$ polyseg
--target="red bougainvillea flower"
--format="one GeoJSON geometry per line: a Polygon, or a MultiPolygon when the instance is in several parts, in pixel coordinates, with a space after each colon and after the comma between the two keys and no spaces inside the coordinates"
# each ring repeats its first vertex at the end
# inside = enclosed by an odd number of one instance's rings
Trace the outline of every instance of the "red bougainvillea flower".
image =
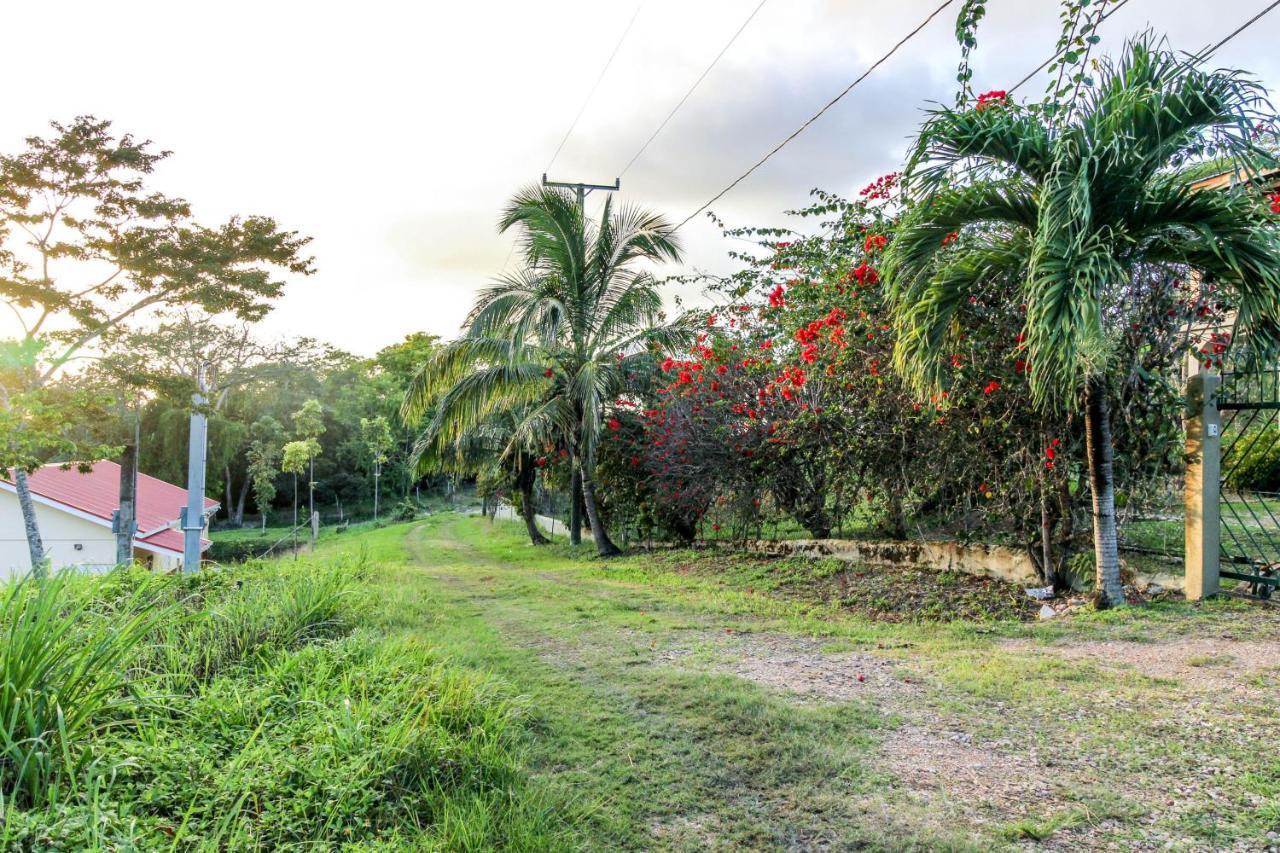
{"type": "Polygon", "coordinates": [[[782,284],[778,284],[769,294],[769,303],[771,307],[778,308],[785,307],[785,289],[782,284]]]}
{"type": "Polygon", "coordinates": [[[1272,213],[1280,215],[1280,192],[1277,192],[1269,196],[1268,200],[1270,204],[1270,209],[1272,213]]]}
{"type": "Polygon", "coordinates": [[[981,112],[991,107],[1004,104],[1008,99],[1008,93],[1004,90],[993,90],[979,95],[976,106],[977,111],[981,112]]]}
{"type": "Polygon", "coordinates": [[[993,380],[984,387],[983,391],[984,395],[990,395],[999,390],[1001,386],[998,381],[993,380]]]}
{"type": "Polygon", "coordinates": [[[661,370],[664,372],[669,372],[675,365],[675,361],[671,358],[666,358],[661,364],[661,370]]]}
{"type": "Polygon", "coordinates": [[[868,253],[872,253],[887,246],[887,236],[875,234],[869,234],[864,241],[864,251],[868,253]]]}
{"type": "Polygon", "coordinates": [[[963,367],[963,360],[961,356],[954,353],[950,358],[950,362],[952,367],[957,369],[963,367]]]}
{"type": "Polygon", "coordinates": [[[712,526],[713,531],[718,532],[721,530],[721,525],[717,523],[713,523],[712,526]]]}
{"type": "Polygon", "coordinates": [[[892,172],[877,178],[861,190],[859,195],[870,200],[887,199],[898,182],[899,172],[892,172]]]}
{"type": "Polygon", "coordinates": [[[544,371],[544,377],[548,378],[552,378],[554,374],[552,368],[546,368],[544,371]]]}
{"type": "Polygon", "coordinates": [[[608,426],[611,431],[616,431],[620,429],[621,425],[620,421],[615,418],[611,418],[608,422],[608,426]]]}
{"type": "Polygon", "coordinates": [[[727,365],[721,364],[715,368],[715,373],[722,375],[727,373],[728,369],[727,365]]]}
{"type": "Polygon", "coordinates": [[[864,261],[862,264],[852,270],[851,274],[856,281],[861,285],[875,285],[878,281],[878,272],[864,261]]]}
{"type": "Polygon", "coordinates": [[[547,465],[547,461],[546,457],[539,457],[536,461],[537,467],[544,467],[547,465]]]}
{"type": "Polygon", "coordinates": [[[942,246],[947,246],[954,242],[958,239],[958,232],[953,231],[944,236],[942,242],[942,246]]]}
{"type": "Polygon", "coordinates": [[[682,370],[678,375],[678,380],[679,384],[688,384],[692,382],[693,378],[691,372],[687,370],[682,370]]]}
{"type": "Polygon", "coordinates": [[[759,345],[759,349],[764,350],[768,350],[772,349],[773,345],[773,341],[771,339],[767,339],[759,345]]]}

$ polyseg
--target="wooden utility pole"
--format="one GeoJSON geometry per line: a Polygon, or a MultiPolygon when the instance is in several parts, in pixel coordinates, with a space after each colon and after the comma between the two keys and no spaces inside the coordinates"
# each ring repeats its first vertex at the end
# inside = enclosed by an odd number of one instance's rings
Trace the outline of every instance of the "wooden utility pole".
{"type": "Polygon", "coordinates": [[[116,538],[116,565],[128,565],[133,563],[133,540],[137,530],[137,506],[136,502],[138,455],[138,448],[136,442],[124,446],[120,461],[122,470],[119,482],[119,507],[113,522],[113,527],[116,538]]]}
{"type": "MultiPolygon", "coordinates": [[[[571,453],[571,463],[570,528],[569,535],[571,545],[579,545],[581,541],[581,533],[583,506],[581,473],[575,453],[571,453]]],[[[549,181],[545,172],[542,177],[542,186],[575,190],[580,215],[584,220],[585,232],[585,199],[587,194],[594,190],[609,192],[620,191],[620,178],[616,178],[613,185],[594,184],[575,182],[549,181]]]]}

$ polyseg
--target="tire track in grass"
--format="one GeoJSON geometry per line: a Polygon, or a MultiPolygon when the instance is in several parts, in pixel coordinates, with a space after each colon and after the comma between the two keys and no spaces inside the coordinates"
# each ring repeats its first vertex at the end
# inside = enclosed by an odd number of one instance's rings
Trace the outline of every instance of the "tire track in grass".
{"type": "MultiPolygon", "coordinates": [[[[471,637],[468,662],[497,672],[528,697],[536,731],[532,751],[536,770],[593,802],[592,841],[636,849],[841,849],[883,845],[889,815],[877,804],[869,815],[864,796],[888,781],[867,768],[885,719],[867,702],[800,705],[749,680],[655,660],[658,643],[665,643],[674,625],[692,631],[716,653],[740,654],[740,638],[716,633],[717,614],[696,612],[641,587],[631,588],[561,572],[539,572],[497,559],[464,541],[466,520],[445,520],[416,528],[407,544],[421,571],[438,584],[442,600],[471,625],[454,624],[453,631],[471,637]]],[[[891,837],[909,839],[913,827],[900,825],[891,837]]]]}

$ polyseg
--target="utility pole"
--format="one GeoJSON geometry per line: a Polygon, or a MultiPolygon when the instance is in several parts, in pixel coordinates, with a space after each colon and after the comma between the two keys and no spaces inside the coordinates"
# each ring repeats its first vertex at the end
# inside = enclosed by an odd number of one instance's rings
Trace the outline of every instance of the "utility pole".
{"type": "MultiPolygon", "coordinates": [[[[581,544],[581,522],[584,513],[581,472],[575,449],[571,446],[570,450],[571,474],[571,483],[569,533],[570,544],[576,546],[581,544]]],[[[583,219],[585,232],[585,199],[587,194],[594,190],[613,192],[620,191],[620,178],[616,178],[613,185],[549,181],[545,172],[542,177],[542,183],[544,187],[562,188],[575,190],[580,214],[583,219]]]]}
{"type": "Polygon", "coordinates": [[[121,474],[119,484],[119,506],[113,518],[113,531],[115,533],[117,546],[116,565],[131,565],[134,559],[133,550],[133,541],[137,531],[137,480],[139,459],[141,399],[135,399],[134,432],[132,443],[125,445],[121,458],[121,474]]]}
{"type": "Polygon", "coordinates": [[[615,180],[614,184],[610,185],[584,183],[580,182],[569,182],[549,181],[545,172],[542,176],[542,185],[548,187],[573,189],[576,193],[579,209],[585,216],[585,198],[588,193],[594,190],[613,192],[620,190],[620,178],[615,180]]]}
{"type": "Polygon", "coordinates": [[[197,393],[193,394],[192,401],[194,406],[190,419],[189,438],[188,503],[183,512],[182,525],[184,533],[184,552],[182,569],[183,573],[199,571],[201,561],[201,538],[204,527],[204,496],[205,490],[207,435],[207,418],[203,410],[207,402],[207,388],[204,364],[197,368],[197,393]]]}

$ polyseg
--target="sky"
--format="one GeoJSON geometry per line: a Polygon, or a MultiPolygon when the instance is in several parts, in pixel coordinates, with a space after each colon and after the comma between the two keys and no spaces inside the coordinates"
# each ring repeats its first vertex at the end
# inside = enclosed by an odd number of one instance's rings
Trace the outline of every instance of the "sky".
{"type": "MultiPolygon", "coordinates": [[[[199,220],[212,224],[232,215],[263,214],[311,238],[317,274],[293,281],[261,329],[267,338],[309,336],[367,355],[419,329],[451,338],[475,296],[511,259],[512,239],[496,232],[498,212],[514,190],[542,178],[610,184],[760,0],[574,0],[431,2],[100,2],[47,1],[6,8],[8,85],[0,120],[0,151],[17,151],[26,136],[43,132],[50,120],[92,114],[174,153],[155,176],[158,188],[191,200],[199,220]],[[583,114],[553,164],[552,156],[581,108],[583,114]]],[[[643,156],[622,177],[621,201],[644,205],[679,223],[817,111],[937,7],[939,0],[767,0],[759,13],[643,156]]],[[[958,53],[953,33],[955,3],[791,144],[712,208],[731,225],[787,224],[783,211],[803,205],[814,187],[851,195],[873,178],[896,168],[929,103],[951,100],[958,53]]],[[[991,0],[973,61],[977,91],[1008,87],[1053,53],[1059,0],[991,0]]],[[[1116,50],[1126,36],[1152,27],[1178,49],[1195,50],[1217,41],[1267,5],[1265,0],[1131,0],[1103,25],[1102,50],[1116,50]]],[[[1249,70],[1271,89],[1280,86],[1279,9],[1223,48],[1216,63],[1249,70]]],[[[681,230],[685,261],[662,272],[728,271],[727,246],[716,227],[701,216],[681,230]]],[[[1037,77],[1023,92],[1038,96],[1044,82],[1037,77]]]]}

